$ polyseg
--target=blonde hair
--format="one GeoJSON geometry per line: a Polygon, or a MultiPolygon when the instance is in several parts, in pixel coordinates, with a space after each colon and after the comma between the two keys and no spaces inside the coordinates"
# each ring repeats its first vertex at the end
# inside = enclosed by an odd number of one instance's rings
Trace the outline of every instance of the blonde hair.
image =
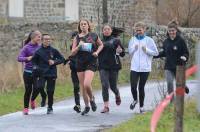
{"type": "Polygon", "coordinates": [[[134,25],[134,29],[137,27],[142,27],[140,28],[146,29],[146,24],[142,21],[138,21],[140,22],[136,22],[134,25]]]}

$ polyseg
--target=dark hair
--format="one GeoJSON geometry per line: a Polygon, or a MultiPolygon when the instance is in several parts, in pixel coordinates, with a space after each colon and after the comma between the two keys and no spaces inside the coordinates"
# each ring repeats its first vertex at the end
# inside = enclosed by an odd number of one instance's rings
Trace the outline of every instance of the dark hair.
{"type": "Polygon", "coordinates": [[[42,40],[44,36],[51,36],[47,33],[43,33],[45,34],[42,34],[42,40]]]}
{"type": "Polygon", "coordinates": [[[25,41],[24,42],[23,46],[24,44],[24,46],[30,42],[31,40],[32,33],[35,31],[32,30],[29,34],[25,41]]]}
{"type": "Polygon", "coordinates": [[[91,29],[89,21],[86,19],[81,19],[78,24],[78,32],[81,33],[82,31],[80,27],[80,22],[82,21],[86,21],[88,25],[89,28],[88,29],[89,32],[91,32],[91,29]]]}
{"type": "Polygon", "coordinates": [[[76,36],[78,35],[78,31],[75,31],[71,33],[71,39],[72,39],[76,36]]]}
{"type": "MultiPolygon", "coordinates": [[[[167,28],[173,28],[177,30],[177,35],[180,35],[181,33],[181,31],[178,27],[178,23],[177,19],[174,19],[170,21],[167,26],[169,27],[167,28]]],[[[169,33],[167,31],[167,35],[169,38],[169,33]]]]}
{"type": "Polygon", "coordinates": [[[178,27],[178,21],[175,19],[174,19],[168,23],[168,28],[175,28],[179,33],[180,31],[178,27]]]}
{"type": "Polygon", "coordinates": [[[105,26],[109,26],[113,31],[113,25],[112,27],[109,23],[105,23],[102,28],[102,30],[103,30],[105,26]]]}

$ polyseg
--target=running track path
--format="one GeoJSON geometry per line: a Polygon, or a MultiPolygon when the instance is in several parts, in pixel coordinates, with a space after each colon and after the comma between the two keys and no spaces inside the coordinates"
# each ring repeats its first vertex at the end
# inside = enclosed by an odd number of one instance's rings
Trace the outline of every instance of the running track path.
{"type": "MultiPolygon", "coordinates": [[[[98,91],[95,93],[96,101],[98,107],[96,112],[90,111],[87,116],[82,116],[78,114],[73,111],[74,102],[73,98],[63,101],[54,104],[54,114],[50,115],[46,115],[46,108],[38,108],[29,112],[31,113],[27,116],[22,115],[21,111],[19,112],[13,113],[6,115],[0,117],[0,132],[97,132],[102,130],[106,128],[112,127],[129,119],[139,112],[139,107],[137,104],[135,109],[132,112],[129,108],[132,98],[130,90],[130,86],[123,86],[120,88],[122,103],[120,106],[116,106],[114,96],[115,95],[111,94],[110,101],[111,106],[110,107],[110,114],[101,114],[100,111],[102,110],[103,106],[101,94],[101,91],[98,91]]],[[[145,103],[145,110],[152,110],[155,106],[155,100],[160,99],[158,92],[158,83],[152,82],[148,82],[145,90],[146,94],[145,103]]],[[[196,93],[197,89],[196,87],[197,81],[188,81],[187,84],[190,88],[190,94],[186,96],[189,97],[188,98],[192,96],[196,93]]],[[[81,104],[83,104],[83,100],[81,100],[81,104]]]]}

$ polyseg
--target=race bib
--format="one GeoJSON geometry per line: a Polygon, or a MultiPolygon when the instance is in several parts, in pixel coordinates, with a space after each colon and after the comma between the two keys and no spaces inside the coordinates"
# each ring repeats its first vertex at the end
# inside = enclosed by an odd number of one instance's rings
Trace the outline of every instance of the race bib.
{"type": "Polygon", "coordinates": [[[92,52],[92,43],[82,43],[81,48],[80,46],[80,51],[83,51],[92,52]]]}

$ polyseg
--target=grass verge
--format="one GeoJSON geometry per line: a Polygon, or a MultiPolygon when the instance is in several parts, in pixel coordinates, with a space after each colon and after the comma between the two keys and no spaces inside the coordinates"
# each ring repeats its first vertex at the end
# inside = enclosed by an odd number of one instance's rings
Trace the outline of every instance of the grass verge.
{"type": "MultiPolygon", "coordinates": [[[[21,111],[23,108],[23,101],[24,89],[22,88],[18,88],[16,89],[8,92],[0,93],[0,115],[2,115],[18,111],[21,111]]],[[[68,97],[72,96],[73,91],[71,83],[67,85],[58,85],[56,86],[55,95],[54,97],[55,101],[62,100],[68,97]]],[[[37,106],[39,106],[39,103],[41,98],[39,97],[38,96],[36,103],[37,101],[37,106]]]]}
{"type": "MultiPolygon", "coordinates": [[[[131,119],[130,120],[119,125],[113,128],[104,131],[107,132],[150,132],[150,122],[152,114],[152,112],[148,112],[148,113],[136,115],[131,119]]],[[[195,101],[191,100],[190,100],[185,103],[184,122],[184,131],[187,132],[198,132],[200,129],[200,115],[196,110],[196,106],[195,101]]],[[[159,132],[172,132],[174,128],[174,118],[173,113],[174,115],[174,109],[173,105],[171,105],[167,107],[167,108],[162,115],[162,116],[158,124],[156,131],[159,132]]]]}

